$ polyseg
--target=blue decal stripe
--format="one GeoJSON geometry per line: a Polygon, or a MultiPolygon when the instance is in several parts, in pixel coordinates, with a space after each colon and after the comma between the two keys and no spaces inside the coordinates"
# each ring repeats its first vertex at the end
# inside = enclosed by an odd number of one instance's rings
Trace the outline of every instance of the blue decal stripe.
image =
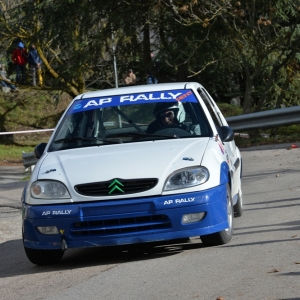
{"type": "Polygon", "coordinates": [[[197,99],[191,90],[168,90],[170,91],[149,92],[132,94],[128,94],[113,96],[95,97],[82,100],[75,101],[69,110],[67,114],[71,114],[83,111],[96,109],[97,108],[102,108],[116,106],[120,106],[134,104],[139,104],[163,102],[170,102],[179,101],[192,102],[196,103],[197,99]]]}

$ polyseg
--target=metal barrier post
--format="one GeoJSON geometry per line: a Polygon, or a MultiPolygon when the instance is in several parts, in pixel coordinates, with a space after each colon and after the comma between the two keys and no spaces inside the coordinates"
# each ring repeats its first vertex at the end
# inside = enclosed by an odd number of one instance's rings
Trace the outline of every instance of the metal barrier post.
{"type": "Polygon", "coordinates": [[[30,172],[32,172],[36,163],[37,163],[38,159],[36,158],[35,157],[33,152],[25,153],[24,150],[22,154],[23,164],[25,168],[25,173],[27,169],[30,168],[30,172]]]}

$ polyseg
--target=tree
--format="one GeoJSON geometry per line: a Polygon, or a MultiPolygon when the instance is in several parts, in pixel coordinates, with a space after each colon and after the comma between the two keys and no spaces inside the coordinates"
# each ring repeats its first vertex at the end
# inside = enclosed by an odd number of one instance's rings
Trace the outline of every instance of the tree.
{"type": "Polygon", "coordinates": [[[106,44],[105,26],[106,27],[105,13],[98,9],[105,1],[51,1],[36,0],[32,1],[21,1],[17,2],[3,1],[7,5],[2,5],[0,24],[0,40],[8,45],[13,46],[17,40],[21,40],[27,44],[31,42],[35,42],[37,50],[43,62],[43,67],[53,89],[61,89],[67,92],[74,97],[85,90],[85,83],[96,73],[95,70],[107,58],[108,52],[105,48],[106,44]]]}
{"type": "Polygon", "coordinates": [[[250,113],[255,105],[257,111],[261,110],[268,99],[269,93],[276,81],[278,73],[292,61],[296,59],[300,44],[299,17],[299,1],[273,0],[266,1],[262,0],[257,1],[251,0],[234,2],[230,1],[217,0],[213,1],[175,1],[170,0],[165,3],[172,11],[178,23],[183,26],[192,28],[194,26],[203,27],[213,29],[214,25],[218,30],[221,28],[226,29],[226,32],[222,31],[223,36],[218,35],[217,41],[221,41],[222,52],[218,51],[214,52],[215,59],[205,64],[208,65],[214,63],[223,64],[226,59],[226,69],[237,74],[240,79],[240,87],[243,92],[243,107],[245,113],[250,113]],[[185,7],[183,14],[182,10],[181,7],[185,7]]]}
{"type": "Polygon", "coordinates": [[[278,103],[289,99],[288,91],[293,89],[298,72],[299,58],[298,54],[300,43],[299,15],[300,0],[246,0],[242,1],[220,0],[137,0],[133,2],[117,0],[67,0],[63,1],[47,0],[5,0],[0,3],[1,10],[0,27],[0,40],[9,58],[13,47],[17,41],[22,40],[27,44],[32,41],[37,45],[37,49],[42,59],[49,88],[64,90],[74,97],[89,88],[105,88],[114,86],[113,59],[117,58],[119,80],[127,68],[133,68],[137,73],[140,83],[144,83],[146,68],[161,82],[180,81],[199,81],[208,87],[211,93],[222,99],[239,95],[243,100],[244,113],[262,109],[266,103],[275,103],[270,97],[275,95],[278,103]],[[156,54],[155,61],[159,60],[159,71],[154,65],[151,52],[156,54]],[[292,73],[287,71],[287,67],[294,69],[292,73]]]}

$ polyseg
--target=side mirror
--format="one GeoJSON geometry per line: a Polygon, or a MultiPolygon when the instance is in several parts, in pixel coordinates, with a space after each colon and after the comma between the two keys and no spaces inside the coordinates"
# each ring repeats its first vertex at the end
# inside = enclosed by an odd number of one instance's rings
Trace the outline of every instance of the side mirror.
{"type": "Polygon", "coordinates": [[[38,159],[42,156],[45,149],[47,145],[47,143],[41,143],[37,145],[34,150],[34,156],[38,159]]]}
{"type": "Polygon", "coordinates": [[[234,133],[232,129],[228,126],[221,126],[223,127],[219,127],[217,130],[221,140],[223,141],[221,142],[229,142],[234,140],[234,133]]]}

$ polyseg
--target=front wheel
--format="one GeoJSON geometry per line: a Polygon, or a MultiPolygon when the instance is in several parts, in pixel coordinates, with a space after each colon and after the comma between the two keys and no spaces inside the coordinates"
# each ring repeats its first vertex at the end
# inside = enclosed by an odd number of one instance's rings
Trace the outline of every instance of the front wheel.
{"type": "Polygon", "coordinates": [[[233,208],[232,203],[231,192],[229,184],[227,182],[227,190],[226,194],[227,202],[227,215],[229,227],[219,232],[211,234],[201,236],[200,238],[201,238],[203,244],[209,246],[213,246],[222,245],[228,243],[232,239],[233,231],[233,208]]]}
{"type": "Polygon", "coordinates": [[[58,263],[62,258],[64,254],[64,250],[57,249],[53,250],[47,250],[35,249],[24,247],[25,251],[26,254],[28,258],[33,264],[40,265],[49,265],[58,263]]]}

